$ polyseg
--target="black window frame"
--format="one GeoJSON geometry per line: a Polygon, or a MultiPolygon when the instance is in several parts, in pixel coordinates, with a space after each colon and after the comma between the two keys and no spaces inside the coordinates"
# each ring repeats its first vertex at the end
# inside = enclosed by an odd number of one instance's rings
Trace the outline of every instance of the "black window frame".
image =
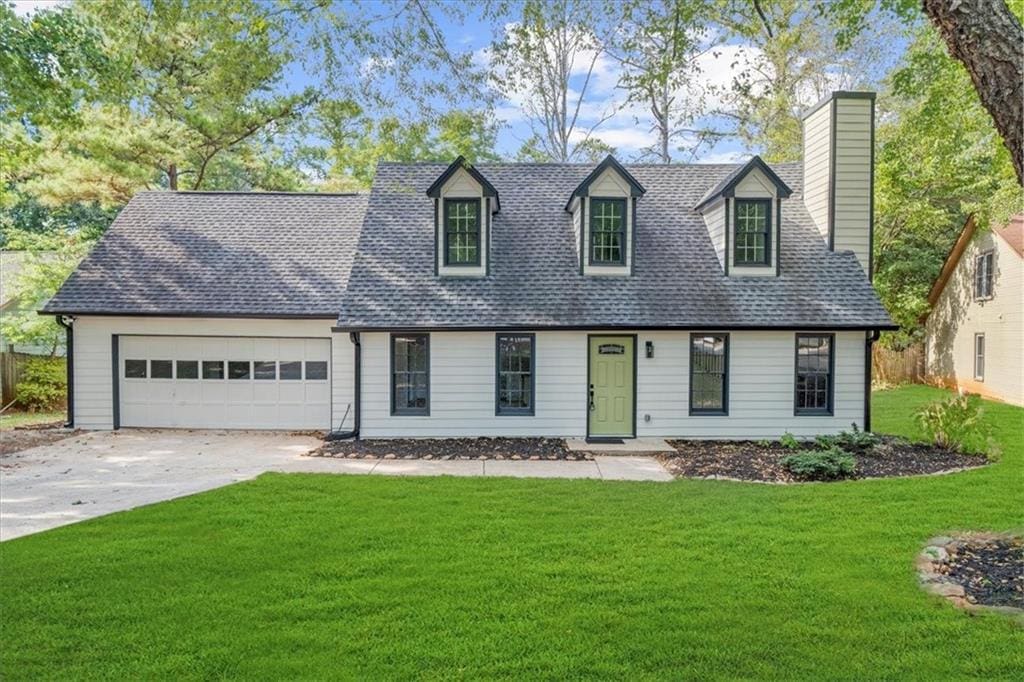
{"type": "Polygon", "coordinates": [[[988,250],[978,254],[975,258],[975,264],[973,288],[975,300],[989,300],[993,298],[994,294],[994,264],[995,266],[994,250],[988,250]],[[980,290],[984,287],[984,291],[980,290]]]}
{"type": "Polygon", "coordinates": [[[445,198],[442,203],[442,228],[443,235],[442,244],[444,252],[443,261],[445,267],[464,267],[468,268],[479,267],[481,263],[482,240],[483,202],[478,198],[445,198]],[[452,262],[450,257],[449,238],[452,233],[449,230],[449,224],[450,208],[456,204],[475,205],[476,209],[476,253],[474,262],[452,262]]]}
{"type": "MultiPolygon", "coordinates": [[[[598,267],[623,267],[627,264],[628,236],[628,223],[629,219],[627,211],[628,205],[627,199],[622,197],[606,197],[597,196],[590,197],[587,214],[589,240],[588,249],[588,265],[598,267]],[[616,203],[621,206],[621,226],[618,231],[619,239],[619,259],[615,261],[609,260],[595,260],[595,254],[596,250],[595,237],[597,233],[594,228],[596,217],[595,203],[606,203],[616,203]]],[[[615,234],[615,232],[601,232],[609,234],[615,234]]]]}
{"type": "Polygon", "coordinates": [[[536,389],[536,339],[534,333],[497,333],[495,337],[495,416],[535,416],[536,389]],[[515,407],[501,407],[502,339],[525,339],[529,341],[530,367],[529,398],[529,408],[515,407]]]}
{"type": "Polygon", "coordinates": [[[689,341],[689,394],[688,398],[689,416],[729,416],[729,362],[730,340],[728,333],[707,333],[695,332],[690,334],[689,341]],[[723,348],[722,401],[722,408],[694,408],[694,341],[698,339],[710,338],[722,337],[724,341],[723,348]]]}
{"type": "Polygon", "coordinates": [[[973,376],[975,381],[984,382],[986,358],[986,348],[985,333],[974,333],[973,354],[973,376]],[[981,342],[981,353],[978,352],[978,345],[979,339],[981,342]]]}
{"type": "Polygon", "coordinates": [[[430,333],[391,333],[389,343],[389,380],[390,412],[391,416],[429,416],[431,403],[431,370],[430,333]],[[396,403],[396,387],[395,353],[396,339],[423,338],[425,343],[426,369],[425,367],[426,393],[425,407],[399,407],[396,403]]]}
{"type": "Polygon", "coordinates": [[[834,333],[799,333],[795,335],[794,354],[794,390],[793,403],[795,416],[834,416],[835,373],[836,337],[834,333]],[[829,338],[829,359],[827,376],[826,408],[813,408],[799,407],[798,400],[800,369],[799,365],[800,359],[800,339],[829,338]]]}
{"type": "MultiPolygon", "coordinates": [[[[772,200],[764,198],[735,198],[732,214],[732,228],[733,248],[732,259],[734,267],[767,267],[771,265],[772,259],[772,200]],[[740,260],[739,227],[740,212],[739,208],[741,204],[759,204],[765,206],[765,237],[764,260],[740,260]]],[[[742,234],[759,234],[759,232],[746,232],[742,234]]]]}

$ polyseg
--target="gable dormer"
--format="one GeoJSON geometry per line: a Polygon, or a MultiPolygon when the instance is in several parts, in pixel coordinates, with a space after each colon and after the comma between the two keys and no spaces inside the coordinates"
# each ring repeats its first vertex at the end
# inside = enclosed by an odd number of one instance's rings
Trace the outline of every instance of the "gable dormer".
{"type": "Polygon", "coordinates": [[[745,164],[734,170],[708,191],[694,209],[702,214],[720,264],[727,276],[777,276],[779,272],[779,246],[781,242],[781,202],[792,194],[791,190],[760,157],[754,156],[745,164]]]}
{"type": "Polygon", "coordinates": [[[571,213],[579,260],[580,275],[630,275],[633,271],[635,248],[634,229],[636,200],[647,192],[625,168],[609,154],[574,191],[570,197],[565,210],[571,213]]]}
{"type": "Polygon", "coordinates": [[[490,272],[490,237],[492,216],[500,210],[499,196],[496,190],[484,176],[460,155],[427,190],[427,196],[433,199],[435,244],[434,263],[435,275],[447,277],[484,277],[490,272]]]}

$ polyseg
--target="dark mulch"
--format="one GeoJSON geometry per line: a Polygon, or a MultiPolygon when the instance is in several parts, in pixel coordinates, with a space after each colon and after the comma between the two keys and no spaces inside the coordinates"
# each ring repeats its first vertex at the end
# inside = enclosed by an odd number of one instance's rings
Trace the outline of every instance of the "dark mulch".
{"type": "MultiPolygon", "coordinates": [[[[798,480],[782,466],[781,459],[797,451],[785,447],[778,442],[673,440],[668,442],[678,453],[662,456],[663,463],[677,477],[705,478],[712,477],[768,482],[793,482],[798,480]]],[[[853,448],[851,453],[856,461],[855,473],[849,478],[891,477],[926,474],[984,465],[988,462],[983,456],[963,454],[920,443],[913,443],[894,437],[882,436],[880,442],[872,448],[853,448]]],[[[807,449],[815,449],[814,443],[800,446],[807,449]]]]}
{"type": "Polygon", "coordinates": [[[412,459],[436,459],[440,460],[467,459],[554,460],[580,460],[593,458],[589,453],[572,452],[567,449],[562,439],[536,438],[452,438],[448,439],[382,439],[329,441],[312,454],[316,456],[357,458],[412,459]]]}
{"type": "Polygon", "coordinates": [[[987,606],[1005,606],[1024,609],[1024,538],[1006,539],[974,540],[957,543],[947,561],[947,576],[963,587],[969,601],[987,606]]]}

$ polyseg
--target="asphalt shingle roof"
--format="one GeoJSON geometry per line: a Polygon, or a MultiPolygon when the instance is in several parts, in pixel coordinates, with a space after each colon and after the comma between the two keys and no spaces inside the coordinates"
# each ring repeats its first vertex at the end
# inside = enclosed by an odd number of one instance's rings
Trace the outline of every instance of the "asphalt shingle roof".
{"type": "Polygon", "coordinates": [[[501,211],[493,217],[491,275],[476,280],[435,277],[432,203],[425,191],[447,167],[443,164],[381,164],[370,195],[143,192],[127,205],[105,236],[46,307],[45,312],[87,314],[210,315],[337,318],[338,326],[359,329],[522,327],[887,327],[892,324],[851,252],[830,253],[802,205],[800,164],[779,164],[772,167],[795,194],[783,203],[780,278],[728,278],[722,273],[700,214],[691,209],[708,190],[736,169],[736,165],[626,165],[627,169],[648,191],[637,203],[635,267],[633,277],[580,276],[570,213],[564,210],[568,197],[594,167],[581,164],[481,164],[476,167],[500,193],[501,211]]]}
{"type": "Polygon", "coordinates": [[[570,214],[564,211],[566,199],[593,167],[576,164],[482,164],[475,166],[500,193],[502,210],[493,217],[491,275],[480,279],[437,278],[433,273],[433,207],[423,193],[445,168],[443,164],[382,164],[378,169],[346,294],[341,303],[338,325],[345,328],[532,327],[772,327],[887,327],[893,325],[852,253],[828,251],[801,202],[802,176],[800,164],[778,164],[773,168],[795,194],[783,203],[780,276],[767,278],[725,277],[700,214],[691,210],[705,192],[737,168],[733,165],[626,165],[627,169],[648,191],[637,203],[635,267],[633,277],[580,276],[570,214]]]}
{"type": "Polygon", "coordinates": [[[336,317],[345,287],[369,195],[326,194],[142,192],[130,201],[98,244],[45,308],[45,312],[127,314],[336,317]]]}

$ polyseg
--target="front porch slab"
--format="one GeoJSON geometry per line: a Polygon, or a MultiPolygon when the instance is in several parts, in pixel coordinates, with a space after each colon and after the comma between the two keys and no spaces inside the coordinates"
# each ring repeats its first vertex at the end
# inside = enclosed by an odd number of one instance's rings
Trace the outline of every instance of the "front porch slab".
{"type": "Polygon", "coordinates": [[[620,443],[611,443],[589,442],[583,439],[565,439],[568,450],[576,452],[588,452],[605,455],[628,455],[651,454],[674,452],[673,448],[664,439],[656,438],[640,438],[630,439],[626,438],[620,443]]]}

